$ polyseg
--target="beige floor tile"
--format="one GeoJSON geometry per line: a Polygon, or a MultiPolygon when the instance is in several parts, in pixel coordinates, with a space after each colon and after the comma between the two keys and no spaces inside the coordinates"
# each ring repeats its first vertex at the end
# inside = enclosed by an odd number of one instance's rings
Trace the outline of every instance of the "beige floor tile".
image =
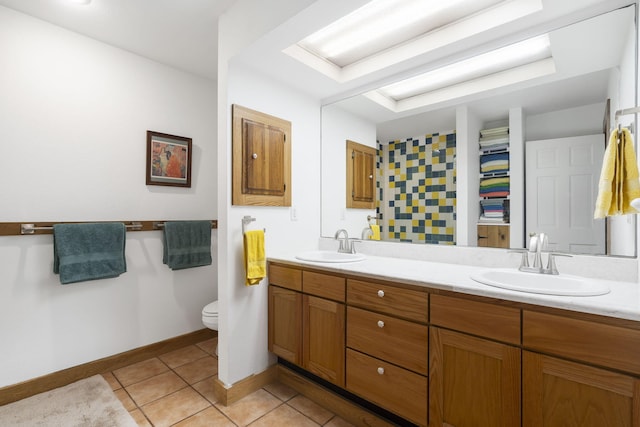
{"type": "Polygon", "coordinates": [[[137,408],[136,404],[135,403],[128,394],[125,389],[118,389],[120,390],[115,390],[114,393],[123,405],[127,411],[131,411],[137,408]]]}
{"type": "Polygon", "coordinates": [[[169,370],[169,369],[163,362],[156,358],[152,358],[114,371],[113,373],[118,380],[124,387],[154,376],[169,370]]]}
{"type": "Polygon", "coordinates": [[[213,426],[218,427],[235,427],[235,424],[233,423],[215,407],[210,407],[174,425],[173,427],[209,427],[213,426]]]}
{"type": "Polygon", "coordinates": [[[201,411],[210,406],[209,402],[191,388],[184,388],[184,389],[143,406],[142,409],[146,416],[150,420],[154,427],[161,427],[170,426],[187,418],[201,411]]]}
{"type": "Polygon", "coordinates": [[[134,410],[129,412],[132,417],[139,427],[153,427],[146,418],[145,416],[140,409],[136,409],[134,410]]]}
{"type": "Polygon", "coordinates": [[[354,427],[354,425],[348,422],[342,418],[338,416],[333,417],[329,422],[324,425],[324,427],[354,427]]]}
{"type": "Polygon", "coordinates": [[[127,392],[139,407],[156,400],[173,393],[187,386],[186,382],[172,371],[166,372],[126,387],[127,392]]]}
{"type": "Polygon", "coordinates": [[[298,394],[295,390],[279,382],[275,382],[263,387],[263,388],[283,401],[287,401],[298,394]]]}
{"type": "Polygon", "coordinates": [[[122,388],[122,386],[113,374],[113,373],[109,372],[107,373],[103,373],[102,375],[103,377],[107,382],[110,386],[112,390],[117,390],[121,388],[122,388]]]}
{"type": "Polygon", "coordinates": [[[197,346],[209,354],[216,357],[215,352],[218,341],[218,338],[216,337],[196,344],[197,346]]]}
{"type": "Polygon", "coordinates": [[[194,361],[208,355],[204,350],[195,345],[190,346],[173,351],[160,356],[158,357],[172,369],[194,361]]]}
{"type": "Polygon", "coordinates": [[[286,404],[283,404],[277,408],[250,424],[250,427],[280,427],[284,426],[307,427],[318,427],[318,424],[286,404]]]}
{"type": "Polygon", "coordinates": [[[287,402],[287,404],[291,406],[317,423],[323,425],[332,418],[334,414],[302,395],[298,395],[287,402]]]}
{"type": "Polygon", "coordinates": [[[217,359],[210,356],[207,356],[202,358],[178,367],[173,370],[190,384],[193,384],[209,377],[216,375],[218,372],[218,363],[217,359]]]}
{"type": "Polygon", "coordinates": [[[240,426],[245,426],[256,420],[283,403],[280,400],[265,390],[261,389],[228,406],[217,404],[215,406],[235,423],[240,426]]]}
{"type": "Polygon", "coordinates": [[[217,378],[217,376],[213,376],[205,379],[192,385],[193,388],[197,391],[211,403],[213,404],[217,403],[218,400],[214,392],[214,382],[217,378]]]}

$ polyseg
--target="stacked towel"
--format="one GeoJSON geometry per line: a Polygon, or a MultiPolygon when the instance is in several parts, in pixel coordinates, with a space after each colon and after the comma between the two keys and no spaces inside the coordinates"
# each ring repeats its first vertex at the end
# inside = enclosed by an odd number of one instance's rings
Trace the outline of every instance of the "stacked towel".
{"type": "Polygon", "coordinates": [[[501,153],[482,155],[480,158],[480,173],[494,173],[507,172],[509,169],[509,152],[505,152],[501,153]]]}
{"type": "Polygon", "coordinates": [[[480,180],[480,197],[505,197],[509,195],[509,186],[510,180],[508,176],[504,177],[500,177],[484,179],[480,180]]]}
{"type": "Polygon", "coordinates": [[[247,286],[252,285],[257,285],[266,275],[266,259],[264,245],[264,230],[252,230],[244,233],[244,255],[246,275],[246,279],[245,283],[247,286]]]}
{"type": "Polygon", "coordinates": [[[54,273],[60,274],[60,283],[65,284],[107,278],[117,277],[126,271],[125,249],[126,235],[126,229],[123,223],[82,223],[80,224],[57,224],[53,225],[54,243],[54,273]]]}
{"type": "Polygon", "coordinates": [[[508,148],[509,144],[509,127],[497,127],[499,128],[485,129],[480,131],[480,136],[479,145],[482,150],[493,150],[504,149],[508,148]]]}
{"type": "Polygon", "coordinates": [[[623,214],[638,213],[638,211],[630,205],[631,201],[640,197],[640,186],[637,161],[631,134],[628,129],[623,128],[620,132],[616,129],[611,133],[608,146],[605,151],[599,184],[597,200],[594,214],[594,218],[623,214]]]}
{"type": "Polygon", "coordinates": [[[172,221],[165,222],[163,238],[164,247],[163,256],[163,263],[168,265],[172,270],[176,270],[209,265],[212,263],[211,251],[211,221],[172,221]]]}
{"type": "Polygon", "coordinates": [[[503,201],[503,199],[485,199],[480,201],[482,209],[482,213],[480,217],[480,222],[504,222],[505,212],[503,201]]]}

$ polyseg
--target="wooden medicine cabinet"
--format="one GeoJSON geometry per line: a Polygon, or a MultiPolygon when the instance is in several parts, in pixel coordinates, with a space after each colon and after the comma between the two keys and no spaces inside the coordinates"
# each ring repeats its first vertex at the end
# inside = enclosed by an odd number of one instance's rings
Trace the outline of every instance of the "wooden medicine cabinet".
{"type": "Polygon", "coordinates": [[[232,108],[233,122],[232,138],[233,152],[233,166],[232,205],[285,206],[291,206],[291,122],[234,104],[232,108]]]}
{"type": "Polygon", "coordinates": [[[375,163],[376,149],[347,139],[346,144],[346,169],[347,173],[346,180],[346,208],[375,209],[375,163]]]}

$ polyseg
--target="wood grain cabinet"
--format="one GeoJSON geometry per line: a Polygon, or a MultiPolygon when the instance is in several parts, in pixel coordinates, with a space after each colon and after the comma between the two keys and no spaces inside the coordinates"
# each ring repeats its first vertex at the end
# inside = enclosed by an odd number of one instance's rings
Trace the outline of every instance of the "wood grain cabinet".
{"type": "Polygon", "coordinates": [[[375,209],[375,165],[376,149],[356,142],[346,140],[347,156],[346,163],[347,167],[346,186],[347,191],[346,208],[375,209]]]}
{"type": "Polygon", "coordinates": [[[510,225],[477,225],[477,235],[478,239],[477,241],[478,247],[510,248],[510,225]]]}
{"type": "Polygon", "coordinates": [[[339,386],[344,386],[345,378],[345,278],[270,264],[269,269],[269,333],[268,342],[269,350],[280,357],[299,366],[316,375],[339,386]],[[281,288],[286,285],[289,289],[281,288]]]}
{"type": "Polygon", "coordinates": [[[346,389],[412,422],[422,426],[427,426],[428,372],[428,293],[389,286],[373,282],[349,279],[347,283],[347,344],[346,389]]]}
{"type": "Polygon", "coordinates": [[[581,319],[569,318],[552,314],[523,311],[523,345],[532,351],[525,351],[523,355],[523,427],[579,426],[584,427],[640,427],[640,359],[640,329],[581,319]]]}
{"type": "Polygon", "coordinates": [[[507,343],[519,344],[520,313],[517,309],[437,295],[431,295],[431,322],[437,326],[430,327],[429,383],[429,427],[508,427],[520,425],[521,367],[521,351],[519,347],[507,343]],[[494,339],[504,340],[508,343],[499,342],[494,339]]]}

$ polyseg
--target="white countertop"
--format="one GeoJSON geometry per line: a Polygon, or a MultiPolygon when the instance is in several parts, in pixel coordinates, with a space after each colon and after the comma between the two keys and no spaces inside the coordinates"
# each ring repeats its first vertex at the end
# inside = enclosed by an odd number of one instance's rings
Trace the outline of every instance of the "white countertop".
{"type": "Polygon", "coordinates": [[[487,268],[465,265],[430,262],[426,261],[366,255],[366,260],[349,263],[323,263],[304,261],[295,258],[295,254],[269,255],[269,261],[292,263],[340,273],[351,273],[368,277],[401,282],[414,285],[519,302],[631,320],[640,321],[640,287],[639,283],[596,279],[590,279],[607,285],[610,289],[610,293],[600,296],[555,296],[507,290],[482,284],[472,280],[471,276],[487,268]]]}

